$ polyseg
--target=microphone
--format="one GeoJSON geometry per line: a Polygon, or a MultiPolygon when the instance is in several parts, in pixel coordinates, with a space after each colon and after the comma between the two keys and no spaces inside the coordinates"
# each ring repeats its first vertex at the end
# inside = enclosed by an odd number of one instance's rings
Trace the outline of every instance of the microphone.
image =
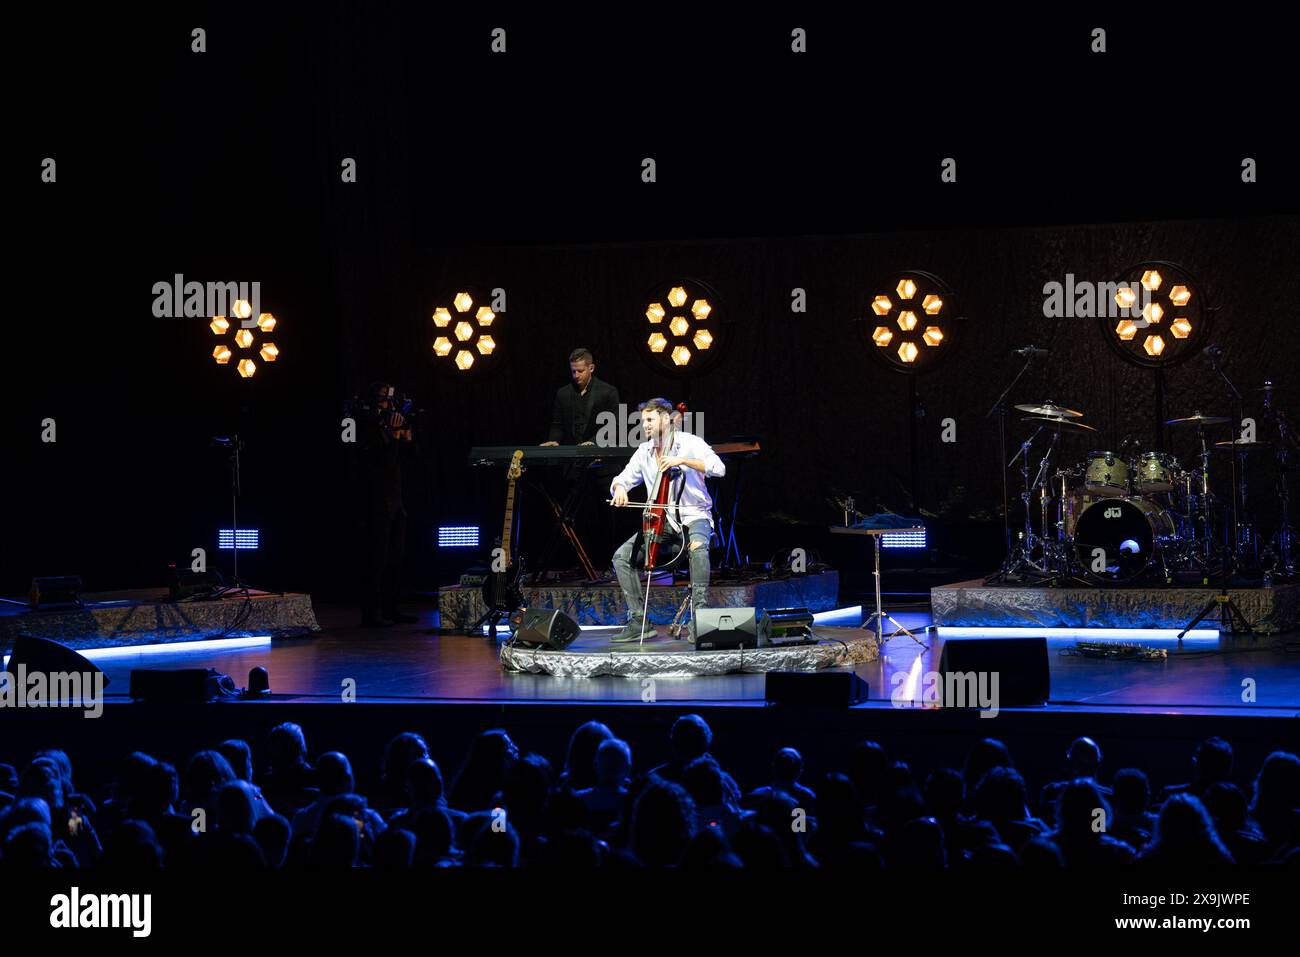
{"type": "Polygon", "coordinates": [[[1033,346],[1028,346],[1014,350],[1014,354],[1024,358],[1041,358],[1045,357],[1049,354],[1050,350],[1033,346]]]}

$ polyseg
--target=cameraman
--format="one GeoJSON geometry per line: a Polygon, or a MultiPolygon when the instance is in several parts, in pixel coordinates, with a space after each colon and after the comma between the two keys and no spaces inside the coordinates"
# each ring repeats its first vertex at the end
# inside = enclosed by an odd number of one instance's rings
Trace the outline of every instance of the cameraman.
{"type": "Polygon", "coordinates": [[[403,454],[413,454],[415,449],[410,423],[395,406],[393,386],[385,381],[371,384],[369,403],[361,405],[357,417],[357,445],[359,456],[358,512],[362,527],[362,626],[389,626],[399,622],[415,622],[419,617],[400,612],[397,606],[404,549],[407,515],[402,502],[401,461],[403,454]]]}

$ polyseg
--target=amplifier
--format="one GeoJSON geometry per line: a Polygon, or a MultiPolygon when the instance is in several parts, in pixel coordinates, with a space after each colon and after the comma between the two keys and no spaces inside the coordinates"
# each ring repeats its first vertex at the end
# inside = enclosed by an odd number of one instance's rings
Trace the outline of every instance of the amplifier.
{"type": "Polygon", "coordinates": [[[806,608],[765,609],[760,621],[760,628],[766,637],[766,644],[774,646],[813,644],[817,640],[812,636],[813,614],[806,608]]]}

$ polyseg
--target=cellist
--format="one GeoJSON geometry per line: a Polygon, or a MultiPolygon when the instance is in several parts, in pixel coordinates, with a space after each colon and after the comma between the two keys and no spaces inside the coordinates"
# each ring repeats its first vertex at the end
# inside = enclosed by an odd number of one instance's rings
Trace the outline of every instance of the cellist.
{"type": "MultiPolygon", "coordinates": [[[[712,501],[705,478],[720,478],[726,473],[722,460],[704,440],[680,429],[680,415],[668,400],[654,397],[638,406],[645,438],[624,469],[611,483],[612,506],[623,507],[629,505],[628,491],[644,485],[648,502],[653,502],[660,487],[661,475],[666,483],[668,508],[661,510],[665,517],[657,567],[664,567],[682,550],[684,538],[688,544],[692,610],[706,607],[710,568],[708,547],[713,527],[712,501]]],[[[613,563],[629,612],[629,620],[612,642],[640,641],[646,628],[644,598],[638,572],[644,564],[646,549],[637,547],[642,535],[638,532],[614,552],[613,563]]],[[[693,612],[689,624],[690,641],[695,641],[696,624],[693,612]]]]}

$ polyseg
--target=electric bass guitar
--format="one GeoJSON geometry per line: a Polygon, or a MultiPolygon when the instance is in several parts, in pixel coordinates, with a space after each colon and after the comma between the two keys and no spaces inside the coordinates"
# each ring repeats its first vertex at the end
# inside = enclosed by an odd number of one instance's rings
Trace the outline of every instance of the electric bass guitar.
{"type": "Polygon", "coordinates": [[[482,594],[485,605],[490,611],[513,612],[523,604],[523,596],[519,584],[523,571],[523,558],[516,559],[511,552],[511,542],[513,537],[516,484],[522,473],[523,450],[516,450],[512,456],[508,472],[508,485],[502,535],[497,540],[498,549],[494,550],[490,571],[484,581],[482,594]]]}

